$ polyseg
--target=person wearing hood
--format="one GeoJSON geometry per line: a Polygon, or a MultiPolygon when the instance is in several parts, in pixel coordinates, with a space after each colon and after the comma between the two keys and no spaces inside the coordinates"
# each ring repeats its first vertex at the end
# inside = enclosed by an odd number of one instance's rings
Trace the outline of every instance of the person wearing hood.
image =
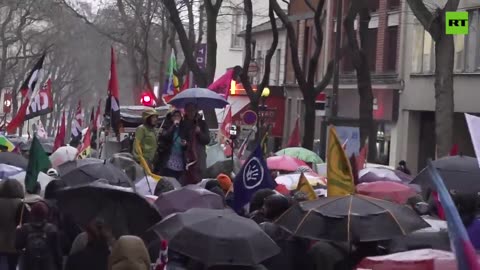
{"type": "Polygon", "coordinates": [[[24,197],[24,190],[21,184],[16,180],[8,179],[0,182],[0,258],[2,257],[7,260],[8,270],[15,270],[18,262],[18,255],[15,246],[15,233],[17,225],[20,224],[23,206],[22,200],[24,197]]]}
{"type": "Polygon", "coordinates": [[[47,204],[43,201],[32,204],[31,211],[31,222],[25,224],[17,229],[16,234],[16,243],[15,243],[17,250],[22,251],[20,270],[62,270],[62,255],[59,234],[57,228],[54,224],[48,223],[47,219],[49,214],[49,210],[47,204]]]}
{"type": "Polygon", "coordinates": [[[149,270],[151,267],[151,262],[149,254],[145,245],[143,241],[139,238],[135,236],[130,235],[126,235],[119,238],[113,247],[108,263],[108,270],[149,270]]]}
{"type": "Polygon", "coordinates": [[[197,184],[204,178],[207,176],[206,157],[206,147],[210,142],[210,138],[209,129],[207,123],[203,120],[203,116],[199,114],[197,105],[193,103],[189,103],[185,105],[184,120],[182,124],[182,129],[186,131],[183,138],[188,142],[186,153],[186,160],[189,165],[186,173],[188,180],[186,184],[197,184]]]}
{"type": "Polygon", "coordinates": [[[185,151],[187,142],[184,138],[183,133],[181,128],[182,124],[182,113],[178,110],[174,110],[168,114],[163,125],[162,130],[159,136],[158,159],[158,163],[155,165],[158,167],[157,171],[159,171],[161,176],[167,176],[177,178],[175,179],[180,180],[185,170],[185,151]]]}
{"type": "Polygon", "coordinates": [[[136,129],[134,142],[133,153],[135,159],[139,162],[143,159],[152,170],[154,160],[157,150],[157,138],[155,128],[157,124],[158,120],[158,113],[155,109],[151,108],[152,109],[145,110],[142,114],[143,124],[136,129]]]}

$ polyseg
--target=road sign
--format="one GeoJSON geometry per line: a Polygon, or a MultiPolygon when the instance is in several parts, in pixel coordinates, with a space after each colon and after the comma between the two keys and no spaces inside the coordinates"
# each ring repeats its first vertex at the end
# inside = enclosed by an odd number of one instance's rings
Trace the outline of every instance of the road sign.
{"type": "Polygon", "coordinates": [[[251,110],[248,110],[243,113],[242,118],[243,122],[247,125],[254,125],[257,121],[258,117],[256,113],[255,112],[251,110]]]}
{"type": "Polygon", "coordinates": [[[259,66],[258,65],[255,61],[251,61],[248,68],[248,75],[249,77],[253,77],[257,76],[259,70],[259,66]]]}

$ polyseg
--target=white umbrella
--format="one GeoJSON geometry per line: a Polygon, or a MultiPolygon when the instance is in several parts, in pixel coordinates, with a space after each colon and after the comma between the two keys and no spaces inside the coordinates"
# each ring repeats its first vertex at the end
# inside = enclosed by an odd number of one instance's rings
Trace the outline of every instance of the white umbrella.
{"type": "Polygon", "coordinates": [[[24,171],[23,169],[18,167],[2,163],[1,165],[0,163],[0,179],[7,179],[24,171]]]}
{"type": "MultiPolygon", "coordinates": [[[[42,172],[40,172],[38,176],[37,180],[40,184],[41,188],[41,192],[40,194],[43,198],[45,190],[46,186],[55,178],[53,178],[42,172]]],[[[14,179],[18,181],[24,188],[24,189],[26,193],[24,181],[25,180],[26,172],[22,172],[18,174],[10,177],[8,178],[13,179],[14,179]]]]}
{"type": "MultiPolygon", "coordinates": [[[[156,187],[157,183],[152,177],[148,176],[146,176],[139,180],[135,185],[135,191],[139,194],[144,196],[153,195],[154,192],[156,187]]],[[[167,181],[171,183],[175,190],[181,188],[181,184],[175,179],[170,177],[163,177],[159,180],[162,181],[167,181]]]]}
{"type": "Polygon", "coordinates": [[[76,157],[78,152],[76,148],[69,146],[65,146],[58,148],[55,152],[50,155],[50,159],[53,168],[58,169],[58,166],[68,161],[74,161],[76,157]]]}
{"type": "MultiPolygon", "coordinates": [[[[295,174],[287,174],[278,176],[275,180],[277,184],[281,184],[285,185],[286,189],[293,190],[297,187],[301,174],[297,173],[293,173],[295,174]]],[[[315,186],[319,184],[322,185],[326,185],[326,182],[322,178],[317,175],[310,173],[304,173],[305,177],[306,177],[308,182],[313,186],[315,186]]]]}

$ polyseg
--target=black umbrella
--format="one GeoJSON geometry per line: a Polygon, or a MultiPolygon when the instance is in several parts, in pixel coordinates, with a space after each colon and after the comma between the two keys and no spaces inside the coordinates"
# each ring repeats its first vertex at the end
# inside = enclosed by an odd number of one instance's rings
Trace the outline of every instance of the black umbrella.
{"type": "Polygon", "coordinates": [[[72,216],[77,224],[83,227],[96,219],[102,220],[110,227],[116,236],[131,234],[141,236],[150,228],[162,219],[156,209],[143,197],[125,188],[110,185],[98,182],[86,186],[74,187],[70,187],[60,191],[57,195],[58,203],[60,210],[72,216]]]}
{"type": "Polygon", "coordinates": [[[5,164],[21,168],[25,170],[26,170],[28,165],[28,161],[26,158],[19,154],[10,152],[0,152],[0,164],[5,164]]]}
{"type": "Polygon", "coordinates": [[[65,175],[74,170],[80,167],[90,164],[100,163],[104,163],[104,160],[97,159],[93,158],[86,158],[84,159],[79,159],[71,161],[68,161],[58,166],[58,172],[60,176],[61,176],[65,175]]]}
{"type": "MultiPolygon", "coordinates": [[[[465,156],[449,156],[436,160],[432,162],[433,166],[438,170],[446,186],[450,190],[454,190],[460,192],[469,192],[476,193],[480,192],[480,168],[476,158],[465,156]]],[[[426,167],[415,177],[411,183],[420,185],[424,191],[432,190],[436,190],[431,181],[431,178],[426,167]]]]}
{"type": "Polygon", "coordinates": [[[430,226],[424,220],[408,207],[382,200],[360,195],[352,195],[340,197],[329,197],[301,203],[292,207],[275,222],[297,236],[312,239],[321,240],[319,239],[348,242],[388,240],[396,236],[408,234],[412,232],[430,226]]]}
{"type": "Polygon", "coordinates": [[[169,248],[177,252],[197,260],[209,266],[218,265],[256,265],[273,256],[279,253],[280,250],[273,240],[253,221],[239,216],[230,210],[221,210],[203,209],[195,208],[183,213],[178,213],[171,216],[154,226],[154,231],[161,237],[169,241],[169,248]]]}
{"type": "Polygon", "coordinates": [[[101,178],[107,180],[109,184],[117,186],[126,187],[133,187],[132,183],[129,177],[120,169],[116,167],[109,163],[97,163],[87,164],[77,168],[71,171],[66,174],[61,176],[61,179],[69,186],[76,186],[88,184],[93,182],[101,178]]]}

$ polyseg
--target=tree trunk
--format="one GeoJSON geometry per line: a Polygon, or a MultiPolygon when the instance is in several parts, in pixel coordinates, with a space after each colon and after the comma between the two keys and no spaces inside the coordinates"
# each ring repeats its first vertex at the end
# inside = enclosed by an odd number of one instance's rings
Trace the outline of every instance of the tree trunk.
{"type": "MultiPolygon", "coordinates": [[[[217,42],[216,38],[217,22],[218,12],[209,8],[206,8],[207,22],[207,58],[206,69],[207,83],[209,84],[213,82],[215,75],[216,66],[217,58],[217,42]]],[[[207,87],[208,85],[199,86],[200,87],[207,87]]]]}
{"type": "Polygon", "coordinates": [[[435,57],[436,61],[435,74],[435,97],[436,101],[435,112],[435,128],[437,151],[437,158],[448,156],[453,142],[454,101],[453,80],[454,54],[454,45],[453,36],[442,34],[441,38],[435,43],[435,57]]]}
{"type": "Polygon", "coordinates": [[[314,96],[312,95],[307,95],[309,96],[305,96],[304,101],[305,108],[304,123],[304,132],[302,146],[307,149],[313,149],[313,145],[315,133],[315,124],[316,117],[315,104],[316,100],[314,96]]]}

